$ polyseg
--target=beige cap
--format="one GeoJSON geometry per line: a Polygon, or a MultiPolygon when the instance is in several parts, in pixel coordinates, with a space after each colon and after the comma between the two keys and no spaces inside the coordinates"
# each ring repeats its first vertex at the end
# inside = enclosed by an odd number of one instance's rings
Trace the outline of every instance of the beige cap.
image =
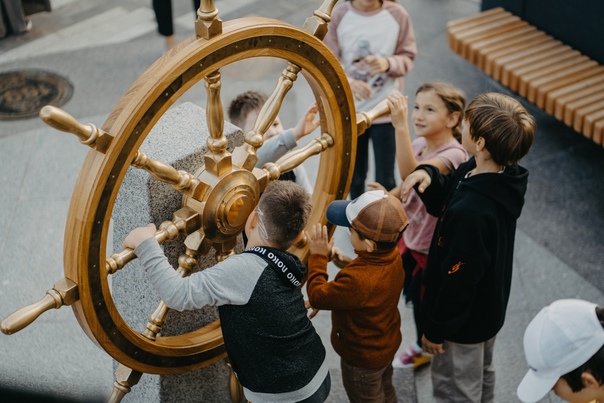
{"type": "Polygon", "coordinates": [[[400,233],[407,227],[409,222],[400,200],[382,190],[376,190],[363,193],[361,196],[351,201],[345,200],[333,201],[328,207],[326,213],[328,221],[336,225],[354,228],[358,232],[365,238],[379,242],[394,242],[398,240],[400,233]]]}

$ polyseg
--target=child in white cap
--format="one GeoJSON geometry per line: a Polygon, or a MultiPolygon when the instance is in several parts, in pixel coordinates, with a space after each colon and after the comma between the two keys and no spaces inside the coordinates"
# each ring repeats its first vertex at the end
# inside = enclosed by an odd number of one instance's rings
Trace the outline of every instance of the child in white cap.
{"type": "Polygon", "coordinates": [[[540,311],[529,324],[524,335],[524,350],[526,359],[530,368],[517,389],[518,398],[525,403],[536,402],[544,397],[551,389],[563,400],[575,403],[604,402],[604,309],[593,303],[577,299],[562,299],[554,302],[540,311]]]}
{"type": "Polygon", "coordinates": [[[333,224],[349,228],[351,242],[357,257],[338,273],[332,281],[328,281],[327,262],[334,240],[329,240],[326,226],[317,223],[307,235],[311,254],[308,261],[309,275],[307,286],[310,305],[315,309],[330,310],[332,322],[331,341],[333,348],[341,358],[342,381],[350,402],[397,402],[396,392],[392,384],[392,361],[402,341],[400,314],[398,304],[405,276],[397,243],[409,222],[399,199],[381,190],[375,190],[364,193],[354,200],[338,200],[329,205],[326,212],[327,220],[333,224]]]}

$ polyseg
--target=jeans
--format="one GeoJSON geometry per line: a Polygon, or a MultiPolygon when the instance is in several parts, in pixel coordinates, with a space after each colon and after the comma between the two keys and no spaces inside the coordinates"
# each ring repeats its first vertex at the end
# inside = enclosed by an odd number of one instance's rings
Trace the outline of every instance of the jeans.
{"type": "Polygon", "coordinates": [[[365,192],[365,181],[367,176],[369,156],[369,140],[371,139],[374,152],[375,168],[375,181],[381,184],[388,190],[396,187],[394,171],[395,167],[396,153],[396,147],[394,127],[391,123],[371,125],[357,140],[357,151],[350,192],[351,200],[356,198],[365,192]]]}

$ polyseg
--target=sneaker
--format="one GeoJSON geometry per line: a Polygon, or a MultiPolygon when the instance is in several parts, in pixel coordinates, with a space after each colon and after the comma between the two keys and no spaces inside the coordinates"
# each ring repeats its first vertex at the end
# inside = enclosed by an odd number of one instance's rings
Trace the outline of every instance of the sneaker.
{"type": "Polygon", "coordinates": [[[392,364],[394,368],[411,368],[416,369],[420,367],[429,363],[431,359],[431,355],[423,354],[423,350],[416,345],[416,343],[412,343],[398,356],[394,359],[392,364]]]}

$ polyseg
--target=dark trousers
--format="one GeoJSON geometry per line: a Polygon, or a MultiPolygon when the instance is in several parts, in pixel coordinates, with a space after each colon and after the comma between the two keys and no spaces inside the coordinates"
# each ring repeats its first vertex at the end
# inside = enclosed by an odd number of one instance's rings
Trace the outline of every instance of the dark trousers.
{"type": "MultiPolygon", "coordinates": [[[[152,4],[155,15],[157,21],[158,31],[161,35],[166,36],[170,36],[174,34],[173,24],[172,5],[171,0],[152,0],[152,4]]],[[[193,4],[195,15],[198,8],[200,4],[200,0],[193,0],[193,4]]]]}
{"type": "Polygon", "coordinates": [[[26,31],[26,22],[24,10],[20,0],[0,0],[0,38],[4,37],[10,32],[16,34],[20,34],[26,31]]]}
{"type": "Polygon", "coordinates": [[[365,192],[365,181],[367,176],[369,157],[369,141],[371,140],[374,152],[375,168],[375,181],[383,185],[386,189],[390,190],[396,186],[394,173],[396,156],[396,148],[394,128],[391,123],[371,125],[362,135],[358,137],[356,158],[350,190],[350,196],[353,200],[365,192]]]}
{"type": "Polygon", "coordinates": [[[341,359],[341,368],[343,384],[350,402],[351,403],[397,403],[396,391],[392,384],[393,368],[391,364],[382,368],[369,368],[355,367],[341,359]]]}

